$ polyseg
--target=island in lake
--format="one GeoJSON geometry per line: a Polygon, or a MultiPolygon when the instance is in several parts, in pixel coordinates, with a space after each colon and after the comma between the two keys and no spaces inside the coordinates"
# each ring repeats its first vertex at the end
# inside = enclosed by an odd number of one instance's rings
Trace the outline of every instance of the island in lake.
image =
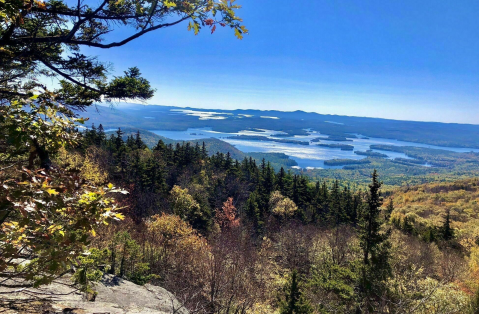
{"type": "Polygon", "coordinates": [[[245,135],[238,135],[236,136],[232,136],[226,137],[227,139],[242,140],[266,141],[269,141],[281,143],[295,144],[300,145],[309,145],[309,142],[305,141],[294,140],[284,139],[280,139],[270,138],[265,136],[245,135]]]}
{"type": "Polygon", "coordinates": [[[344,151],[352,151],[354,150],[354,146],[346,144],[317,144],[317,146],[332,148],[338,148],[344,151]]]}

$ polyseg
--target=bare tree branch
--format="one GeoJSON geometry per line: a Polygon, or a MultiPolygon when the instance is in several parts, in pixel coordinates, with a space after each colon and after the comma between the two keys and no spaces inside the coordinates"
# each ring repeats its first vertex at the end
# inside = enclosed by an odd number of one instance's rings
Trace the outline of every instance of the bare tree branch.
{"type": "Polygon", "coordinates": [[[86,84],[82,83],[68,75],[69,74],[64,73],[52,65],[48,62],[42,59],[39,60],[42,62],[42,63],[53,71],[70,81],[84,88],[100,93],[102,93],[101,91],[86,84]]]}
{"type": "Polygon", "coordinates": [[[190,18],[193,15],[188,15],[174,22],[161,24],[145,29],[119,42],[114,42],[107,44],[102,44],[84,40],[73,40],[67,37],[70,35],[64,36],[54,36],[37,38],[27,37],[21,37],[17,39],[4,41],[4,39],[0,40],[0,46],[4,46],[12,44],[29,43],[55,43],[53,42],[69,44],[83,45],[105,49],[122,46],[129,42],[142,36],[152,31],[159,29],[176,25],[190,18]]]}

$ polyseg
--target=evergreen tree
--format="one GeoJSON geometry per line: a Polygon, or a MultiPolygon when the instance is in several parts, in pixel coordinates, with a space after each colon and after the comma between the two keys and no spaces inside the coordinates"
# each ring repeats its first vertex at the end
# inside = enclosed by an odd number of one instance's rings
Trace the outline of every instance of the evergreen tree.
{"type": "Polygon", "coordinates": [[[436,228],[432,227],[433,226],[428,226],[426,231],[424,233],[422,237],[424,241],[430,243],[436,241],[436,228]]]}
{"type": "Polygon", "coordinates": [[[135,141],[135,140],[132,135],[128,135],[127,138],[126,142],[126,146],[128,147],[130,151],[132,150],[136,150],[137,148],[135,141]]]}
{"type": "Polygon", "coordinates": [[[97,140],[97,130],[94,124],[92,124],[91,129],[87,129],[83,134],[84,138],[84,142],[87,146],[90,145],[95,144],[97,140]]]}
{"type": "Polygon", "coordinates": [[[441,229],[442,233],[442,236],[444,240],[448,241],[454,238],[454,231],[450,224],[450,212],[451,211],[447,210],[445,220],[441,229]]]}
{"type": "Polygon", "coordinates": [[[353,197],[350,190],[349,186],[343,188],[342,196],[341,201],[342,199],[342,206],[345,222],[352,222],[352,217],[354,216],[353,197]]]}
{"type": "Polygon", "coordinates": [[[206,159],[208,157],[208,153],[207,151],[205,142],[203,141],[202,145],[201,154],[202,155],[202,159],[206,159]]]}
{"type": "Polygon", "coordinates": [[[166,152],[167,148],[167,147],[164,142],[160,139],[153,149],[153,151],[161,153],[162,155],[166,152]]]}
{"type": "Polygon", "coordinates": [[[333,226],[337,226],[342,223],[346,221],[346,219],[342,202],[342,197],[339,185],[339,181],[335,180],[332,187],[330,194],[329,201],[329,214],[328,219],[329,223],[333,226]]]}
{"type": "Polygon", "coordinates": [[[403,220],[402,229],[402,231],[409,234],[413,234],[414,232],[414,227],[412,219],[408,216],[405,216],[403,220]]]}
{"type": "Polygon", "coordinates": [[[318,180],[315,185],[313,196],[312,204],[313,208],[313,214],[312,219],[314,223],[318,223],[320,221],[321,217],[321,212],[320,208],[321,204],[320,194],[321,190],[320,183],[318,180]]]}
{"type": "Polygon", "coordinates": [[[313,313],[313,309],[310,303],[306,299],[303,294],[301,290],[300,279],[299,273],[295,270],[291,273],[291,277],[286,284],[283,289],[283,295],[280,299],[280,314],[306,314],[313,313]]]}
{"type": "Polygon", "coordinates": [[[382,222],[380,217],[382,201],[380,194],[380,188],[382,183],[378,181],[378,175],[375,169],[372,175],[372,182],[369,186],[369,192],[367,196],[367,202],[360,212],[360,221],[358,230],[358,234],[363,255],[362,262],[362,275],[359,284],[359,295],[364,303],[367,312],[374,312],[377,303],[386,291],[385,282],[391,275],[391,269],[389,260],[390,254],[389,230],[383,232],[381,229],[382,222]]]}
{"type": "Polygon", "coordinates": [[[232,160],[230,152],[228,151],[226,155],[225,163],[224,166],[225,170],[227,170],[231,169],[231,168],[233,164],[233,160],[232,160]]]}
{"type": "Polygon", "coordinates": [[[260,226],[264,222],[269,209],[269,201],[271,193],[274,191],[275,176],[274,171],[269,162],[267,164],[264,159],[262,161],[259,179],[258,189],[256,190],[258,198],[257,197],[257,202],[259,210],[258,216],[257,218],[260,226]]]}
{"type": "Polygon", "coordinates": [[[285,179],[286,173],[283,167],[281,167],[280,171],[277,176],[276,183],[276,189],[279,190],[282,195],[285,195],[285,179]]]}
{"type": "Polygon", "coordinates": [[[123,134],[124,134],[120,127],[116,132],[115,143],[116,152],[117,151],[119,151],[121,147],[122,147],[124,143],[123,138],[123,134]]]}
{"type": "Polygon", "coordinates": [[[321,185],[317,203],[318,204],[317,213],[318,218],[322,220],[327,220],[325,219],[329,216],[330,210],[330,193],[328,189],[327,185],[325,181],[323,181],[321,185]]]}
{"type": "Polygon", "coordinates": [[[125,171],[127,166],[127,162],[126,151],[127,149],[123,140],[123,134],[124,134],[120,127],[116,132],[116,136],[111,136],[113,154],[115,163],[119,168],[122,175],[125,171]]]}
{"type": "Polygon", "coordinates": [[[350,214],[350,220],[353,225],[356,226],[358,222],[358,218],[360,209],[362,205],[362,195],[359,191],[358,193],[354,194],[353,201],[353,208],[350,214]]]}
{"type": "Polygon", "coordinates": [[[195,147],[194,158],[197,159],[202,159],[201,154],[201,150],[200,146],[198,142],[196,142],[195,147]]]}
{"type": "Polygon", "coordinates": [[[106,135],[103,127],[102,124],[100,124],[97,131],[97,136],[96,140],[97,140],[95,144],[98,146],[99,146],[103,145],[106,140],[106,135]]]}
{"type": "Polygon", "coordinates": [[[210,231],[211,227],[213,223],[213,213],[211,209],[210,205],[208,201],[207,195],[198,193],[196,193],[193,197],[195,201],[199,204],[199,208],[197,211],[191,212],[188,220],[193,227],[197,230],[204,234],[210,231]]]}
{"type": "Polygon", "coordinates": [[[261,215],[261,213],[258,202],[258,195],[256,191],[255,191],[250,194],[250,195],[247,201],[246,206],[246,212],[250,218],[253,223],[256,232],[259,234],[263,231],[263,227],[264,223],[263,218],[261,215]]]}
{"type": "Polygon", "coordinates": [[[137,132],[135,136],[135,147],[138,149],[143,149],[147,147],[146,144],[142,141],[140,132],[138,129],[137,132]]]}

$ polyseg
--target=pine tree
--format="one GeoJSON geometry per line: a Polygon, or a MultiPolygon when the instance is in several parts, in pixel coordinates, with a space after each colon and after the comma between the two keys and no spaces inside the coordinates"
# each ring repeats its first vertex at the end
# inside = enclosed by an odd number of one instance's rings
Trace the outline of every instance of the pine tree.
{"type": "Polygon", "coordinates": [[[454,236],[454,231],[450,224],[450,214],[449,209],[446,214],[445,220],[443,225],[441,229],[442,231],[442,235],[443,239],[447,241],[451,240],[454,236]]]}
{"type": "Polygon", "coordinates": [[[362,262],[362,277],[359,283],[359,295],[365,303],[368,312],[373,312],[376,304],[386,291],[385,282],[391,275],[391,269],[389,260],[390,254],[390,244],[389,240],[390,232],[381,230],[382,222],[380,217],[382,201],[380,194],[380,188],[382,183],[378,181],[378,175],[375,169],[372,175],[372,182],[369,186],[369,192],[367,198],[367,203],[360,212],[360,221],[358,230],[358,234],[363,255],[362,262]]]}
{"type": "Polygon", "coordinates": [[[350,214],[350,220],[353,225],[356,226],[358,222],[358,218],[360,209],[362,205],[362,195],[359,191],[358,193],[354,194],[353,201],[353,209],[350,214]]]}
{"type": "Polygon", "coordinates": [[[102,146],[106,140],[106,135],[103,127],[101,123],[98,128],[97,134],[97,138],[96,145],[98,146],[102,146]]]}
{"type": "Polygon", "coordinates": [[[87,129],[84,133],[83,135],[84,137],[84,142],[87,146],[90,145],[95,144],[97,140],[97,130],[94,124],[92,124],[91,129],[87,129]]]}
{"type": "Polygon", "coordinates": [[[338,180],[335,180],[330,193],[329,204],[329,212],[328,219],[329,223],[333,226],[337,226],[342,223],[346,221],[344,210],[341,198],[341,194],[338,180]]]}
{"type": "Polygon", "coordinates": [[[196,142],[195,147],[194,156],[195,160],[201,159],[201,150],[200,146],[198,142],[196,142]]]}
{"type": "Polygon", "coordinates": [[[271,193],[274,191],[275,176],[274,171],[269,162],[267,164],[263,158],[263,160],[261,165],[261,169],[257,191],[258,198],[257,202],[259,209],[259,216],[258,218],[260,222],[264,222],[266,216],[269,208],[269,201],[271,193]]]}
{"type": "Polygon", "coordinates": [[[226,155],[225,163],[224,166],[225,170],[227,170],[231,169],[233,162],[233,160],[232,160],[230,152],[228,151],[226,155]]]}
{"type": "Polygon", "coordinates": [[[341,205],[343,210],[345,222],[352,222],[354,214],[353,196],[352,195],[349,186],[343,188],[342,197],[341,196],[342,203],[341,205]]]}
{"type": "Polygon", "coordinates": [[[266,166],[266,167],[263,179],[263,184],[265,191],[268,195],[268,202],[269,200],[269,195],[274,191],[275,173],[273,168],[270,163],[269,161],[266,166]]]}
{"type": "Polygon", "coordinates": [[[137,149],[143,149],[147,147],[144,143],[141,138],[141,135],[139,130],[137,130],[137,132],[135,136],[135,145],[137,149]]]}
{"type": "Polygon", "coordinates": [[[119,151],[121,147],[122,147],[124,143],[123,138],[122,138],[124,133],[123,132],[120,127],[116,132],[115,145],[116,151],[119,151]]]}
{"type": "Polygon", "coordinates": [[[403,232],[410,234],[413,234],[414,232],[414,226],[411,218],[408,217],[410,216],[405,216],[403,220],[402,227],[403,232]]]}
{"type": "Polygon", "coordinates": [[[153,149],[153,151],[160,152],[158,153],[164,154],[166,152],[167,148],[167,147],[164,142],[160,139],[156,145],[153,149]]]}
{"type": "Polygon", "coordinates": [[[280,191],[282,195],[283,195],[290,198],[292,197],[292,177],[290,171],[286,172],[282,166],[279,172],[276,177],[276,185],[275,189],[280,191]]]}
{"type": "Polygon", "coordinates": [[[135,150],[137,148],[135,142],[135,141],[132,135],[128,135],[127,138],[126,142],[126,146],[131,150],[135,150]]]}
{"type": "Polygon", "coordinates": [[[312,204],[313,208],[313,213],[312,217],[314,223],[318,223],[321,219],[321,209],[320,211],[321,204],[321,200],[320,196],[321,190],[320,183],[321,182],[317,181],[314,188],[312,204]]]}
{"type": "Polygon", "coordinates": [[[207,195],[196,193],[193,197],[196,202],[197,202],[199,206],[198,210],[190,213],[188,220],[193,227],[197,230],[204,234],[208,233],[213,223],[213,213],[207,198],[207,195]]]}
{"type": "Polygon", "coordinates": [[[330,211],[329,207],[330,203],[330,193],[328,189],[327,185],[325,181],[323,181],[321,185],[317,203],[318,203],[317,214],[319,219],[322,220],[326,220],[326,219],[329,215],[330,211]]]}
{"type": "Polygon", "coordinates": [[[258,202],[259,197],[256,191],[255,191],[250,194],[250,195],[247,201],[246,206],[246,212],[250,218],[254,225],[255,230],[258,234],[262,233],[263,229],[264,222],[262,218],[261,213],[258,202]]]}
{"type": "Polygon", "coordinates": [[[203,141],[202,145],[201,154],[202,155],[202,159],[206,159],[208,157],[208,153],[207,151],[205,142],[203,141]]]}
{"type": "Polygon", "coordinates": [[[280,314],[306,314],[313,313],[313,309],[310,303],[306,299],[303,294],[301,290],[300,279],[299,273],[295,270],[291,273],[291,277],[286,284],[283,289],[283,294],[282,299],[280,296],[280,314]]]}

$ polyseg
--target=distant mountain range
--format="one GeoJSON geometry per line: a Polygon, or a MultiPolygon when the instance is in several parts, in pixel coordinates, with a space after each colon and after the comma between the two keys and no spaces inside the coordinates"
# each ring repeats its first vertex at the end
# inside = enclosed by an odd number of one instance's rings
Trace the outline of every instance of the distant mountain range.
{"type": "Polygon", "coordinates": [[[243,130],[258,129],[266,129],[286,132],[290,135],[307,135],[305,129],[312,129],[321,133],[333,136],[344,136],[348,134],[360,134],[364,136],[386,138],[440,146],[472,148],[479,148],[479,125],[447,123],[407,121],[373,118],[328,115],[299,111],[288,112],[272,110],[268,111],[254,110],[217,110],[163,106],[122,103],[111,107],[99,105],[90,108],[81,115],[91,118],[88,123],[102,124],[106,128],[128,127],[149,130],[170,130],[183,131],[189,128],[211,127],[214,131],[233,133],[243,130]]]}

